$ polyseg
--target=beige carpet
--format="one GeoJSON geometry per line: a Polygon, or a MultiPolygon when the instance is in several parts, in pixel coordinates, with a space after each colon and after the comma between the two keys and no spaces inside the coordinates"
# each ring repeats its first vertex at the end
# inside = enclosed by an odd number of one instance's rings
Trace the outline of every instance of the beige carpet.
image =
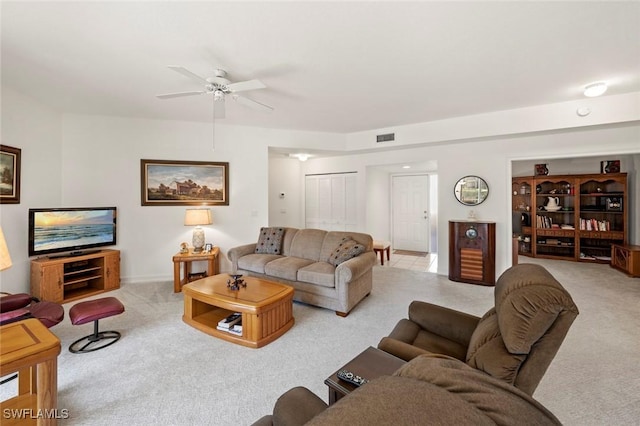
{"type": "MultiPolygon", "coordinates": [[[[70,419],[60,421],[59,425],[248,425],[271,410],[278,396],[293,386],[306,386],[326,401],[328,392],[323,380],[368,346],[373,346],[392,329],[398,319],[405,316],[408,304],[415,299],[426,300],[480,316],[493,305],[493,288],[450,282],[444,276],[377,266],[374,270],[374,290],[347,318],[340,318],[330,311],[294,303],[295,326],[279,339],[261,349],[251,349],[231,344],[202,333],[182,323],[182,295],[172,293],[172,282],[129,284],[107,294],[119,298],[127,308],[125,314],[101,321],[101,328],[122,331],[123,339],[108,348],[91,354],[70,354],[67,348],[71,342],[92,331],[92,325],[72,326],[67,318],[52,330],[62,339],[63,351],[59,357],[58,394],[59,408],[69,409],[70,419]]],[[[638,364],[640,351],[640,279],[631,279],[607,266],[526,258],[522,261],[542,263],[567,287],[581,311],[563,345],[534,396],[567,425],[637,424],[640,417],[640,376],[638,364]]],[[[3,400],[12,392],[11,385],[3,385],[0,391],[3,400]]]]}

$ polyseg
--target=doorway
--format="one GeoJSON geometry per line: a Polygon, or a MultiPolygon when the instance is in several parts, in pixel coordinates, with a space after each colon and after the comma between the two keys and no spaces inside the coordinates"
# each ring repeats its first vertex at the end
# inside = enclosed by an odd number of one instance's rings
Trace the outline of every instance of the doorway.
{"type": "Polygon", "coordinates": [[[392,223],[392,246],[394,250],[426,253],[430,252],[430,223],[431,219],[430,206],[430,179],[428,174],[420,174],[418,175],[399,175],[391,177],[392,223]]]}

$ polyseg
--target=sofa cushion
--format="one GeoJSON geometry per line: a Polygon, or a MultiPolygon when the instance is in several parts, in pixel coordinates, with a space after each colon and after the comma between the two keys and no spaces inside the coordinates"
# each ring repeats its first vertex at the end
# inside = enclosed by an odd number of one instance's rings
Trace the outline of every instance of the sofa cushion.
{"type": "Polygon", "coordinates": [[[570,296],[566,291],[545,268],[534,264],[522,264],[515,268],[510,268],[502,274],[496,283],[495,292],[495,305],[501,334],[508,351],[515,354],[528,354],[533,344],[541,338],[564,311],[574,311],[577,315],[577,309],[570,296]]]}
{"type": "Polygon", "coordinates": [[[272,261],[282,258],[284,256],[269,254],[250,254],[243,256],[238,259],[238,269],[250,271],[263,274],[265,273],[265,265],[272,261]]]}
{"type": "Polygon", "coordinates": [[[476,329],[472,335],[470,340],[466,359],[468,365],[484,372],[507,383],[514,384],[519,368],[527,356],[523,354],[513,354],[508,351],[501,335],[495,308],[491,308],[480,320],[476,329]]]}
{"type": "Polygon", "coordinates": [[[335,287],[335,267],[327,262],[315,262],[298,270],[297,279],[298,281],[305,282],[331,288],[335,287]]]}
{"type": "Polygon", "coordinates": [[[292,281],[296,281],[297,275],[299,269],[311,264],[315,262],[310,260],[291,256],[290,256],[277,259],[270,262],[265,265],[265,272],[267,275],[292,281]]]}
{"type": "Polygon", "coordinates": [[[350,237],[344,237],[338,245],[333,251],[329,259],[329,263],[333,265],[333,266],[337,266],[343,262],[353,258],[363,253],[366,247],[354,240],[350,237]]]}
{"type": "Polygon", "coordinates": [[[315,229],[300,229],[295,235],[292,241],[289,254],[291,256],[312,260],[315,262],[320,260],[319,256],[323,241],[327,231],[315,229]]]}
{"type": "Polygon", "coordinates": [[[282,254],[282,247],[283,237],[285,229],[281,227],[262,227],[260,230],[259,238],[256,246],[255,253],[264,254],[282,254]]]}
{"type": "Polygon", "coordinates": [[[350,238],[365,246],[365,251],[373,251],[373,240],[370,235],[356,232],[335,231],[331,231],[326,234],[320,254],[319,260],[322,261],[328,262],[333,252],[340,242],[346,237],[350,238]]]}

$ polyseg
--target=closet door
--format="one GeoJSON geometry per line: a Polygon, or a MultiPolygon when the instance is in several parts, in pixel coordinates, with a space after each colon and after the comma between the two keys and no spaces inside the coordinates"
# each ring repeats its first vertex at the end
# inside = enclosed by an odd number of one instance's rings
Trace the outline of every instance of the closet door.
{"type": "Polygon", "coordinates": [[[316,175],[306,176],[305,195],[305,227],[310,228],[322,229],[329,231],[342,231],[355,230],[357,226],[356,201],[356,173],[351,173],[338,174],[316,175]]]}

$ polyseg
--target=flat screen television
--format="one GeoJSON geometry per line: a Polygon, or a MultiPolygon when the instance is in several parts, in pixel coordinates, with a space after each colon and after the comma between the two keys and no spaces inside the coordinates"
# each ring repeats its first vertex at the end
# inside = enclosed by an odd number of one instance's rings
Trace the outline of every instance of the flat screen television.
{"type": "Polygon", "coordinates": [[[37,208],[29,209],[28,240],[28,248],[29,256],[49,255],[58,253],[69,256],[88,254],[83,250],[114,245],[116,244],[117,218],[117,207],[88,207],[86,208],[37,208]]]}

